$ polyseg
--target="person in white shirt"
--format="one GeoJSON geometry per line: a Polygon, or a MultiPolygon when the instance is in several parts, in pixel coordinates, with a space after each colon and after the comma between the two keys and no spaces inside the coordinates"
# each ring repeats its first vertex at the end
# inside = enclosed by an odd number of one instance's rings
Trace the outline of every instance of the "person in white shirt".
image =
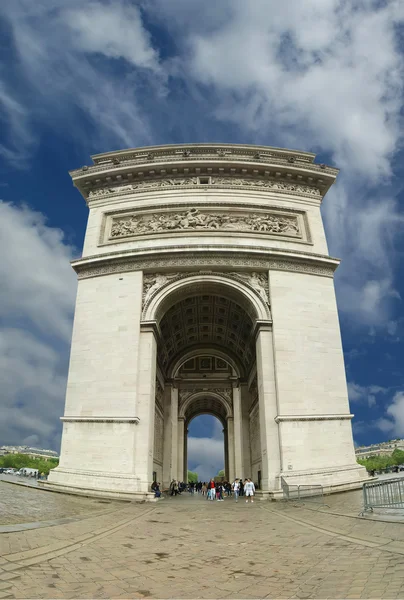
{"type": "Polygon", "coordinates": [[[252,504],[253,502],[253,497],[255,492],[255,488],[254,484],[249,477],[244,483],[244,493],[246,497],[246,501],[248,504],[248,499],[250,496],[250,500],[252,504]]]}
{"type": "Polygon", "coordinates": [[[238,502],[238,498],[240,489],[240,485],[239,480],[240,479],[236,478],[232,485],[232,489],[234,494],[235,501],[238,502]]]}

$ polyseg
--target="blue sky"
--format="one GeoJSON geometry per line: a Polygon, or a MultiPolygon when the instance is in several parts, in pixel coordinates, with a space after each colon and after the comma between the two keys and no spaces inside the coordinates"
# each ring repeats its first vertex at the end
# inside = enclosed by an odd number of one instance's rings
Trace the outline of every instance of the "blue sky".
{"type": "MultiPolygon", "coordinates": [[[[89,163],[89,154],[140,145],[188,142],[257,143],[317,152],[319,160],[342,168],[337,182],[324,201],[323,213],[331,254],[343,259],[336,276],[336,284],[356,444],[404,436],[403,319],[403,138],[403,37],[404,3],[399,1],[278,0],[146,0],[142,2],[98,0],[35,0],[16,0],[0,3],[0,256],[0,368],[1,398],[0,443],[31,443],[58,449],[75,293],[75,278],[68,261],[80,254],[88,214],[84,202],[72,186],[67,170],[89,163]]],[[[192,439],[206,437],[205,424],[192,431],[192,439]]],[[[221,433],[212,424],[208,428],[219,442],[221,433]]]]}

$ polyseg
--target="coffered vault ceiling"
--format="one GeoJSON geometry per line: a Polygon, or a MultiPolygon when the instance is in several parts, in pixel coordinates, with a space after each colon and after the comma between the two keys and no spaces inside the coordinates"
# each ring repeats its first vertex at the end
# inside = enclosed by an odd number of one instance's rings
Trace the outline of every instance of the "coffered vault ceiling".
{"type": "Polygon", "coordinates": [[[215,416],[225,425],[227,413],[226,412],[226,408],[222,402],[216,398],[206,394],[206,396],[195,399],[190,405],[187,410],[185,414],[186,423],[188,424],[192,419],[201,414],[211,414],[215,416]]]}
{"type": "Polygon", "coordinates": [[[243,372],[247,372],[255,357],[253,335],[253,324],[251,319],[240,305],[226,297],[219,295],[199,295],[185,298],[174,305],[168,310],[160,322],[161,340],[159,346],[159,360],[161,368],[166,371],[172,361],[187,350],[200,346],[201,348],[216,347],[236,358],[243,372]]]}

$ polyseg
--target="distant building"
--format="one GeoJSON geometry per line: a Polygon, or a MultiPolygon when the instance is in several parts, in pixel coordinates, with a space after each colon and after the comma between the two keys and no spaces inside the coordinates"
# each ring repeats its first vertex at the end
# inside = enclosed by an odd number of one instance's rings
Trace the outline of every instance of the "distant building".
{"type": "Polygon", "coordinates": [[[0,457],[9,454],[25,454],[32,458],[41,458],[46,460],[53,459],[59,459],[59,456],[57,452],[50,450],[31,447],[25,446],[0,446],[0,457]]]}
{"type": "Polygon", "coordinates": [[[373,444],[368,446],[356,447],[355,452],[357,459],[366,459],[372,456],[391,456],[395,449],[404,450],[404,440],[400,439],[392,440],[387,442],[383,442],[378,444],[373,444]]]}

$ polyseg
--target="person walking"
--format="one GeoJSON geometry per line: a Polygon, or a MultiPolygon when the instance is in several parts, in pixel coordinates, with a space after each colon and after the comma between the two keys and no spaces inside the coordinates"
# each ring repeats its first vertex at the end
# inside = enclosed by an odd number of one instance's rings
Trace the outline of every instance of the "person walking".
{"type": "Polygon", "coordinates": [[[249,477],[244,483],[244,493],[246,497],[246,503],[248,503],[248,498],[250,498],[250,502],[253,503],[253,497],[255,492],[255,488],[254,484],[249,477]]]}
{"type": "Polygon", "coordinates": [[[210,500],[214,500],[215,499],[216,491],[216,487],[214,479],[211,479],[208,485],[208,497],[210,500]]]}
{"type": "Polygon", "coordinates": [[[238,502],[238,498],[240,489],[240,485],[239,480],[240,479],[236,478],[232,485],[232,489],[234,496],[236,502],[238,502]]]}

